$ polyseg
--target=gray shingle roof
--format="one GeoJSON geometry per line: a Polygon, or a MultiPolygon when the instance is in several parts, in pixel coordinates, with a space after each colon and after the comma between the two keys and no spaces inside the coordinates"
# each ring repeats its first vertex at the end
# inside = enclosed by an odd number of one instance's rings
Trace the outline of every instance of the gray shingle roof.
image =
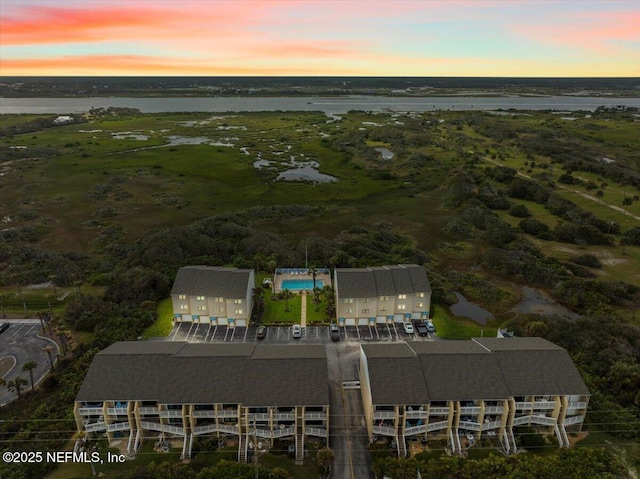
{"type": "Polygon", "coordinates": [[[155,351],[147,346],[150,342],[115,343],[95,357],[77,396],[76,401],[135,400],[145,400],[180,404],[197,403],[242,403],[248,406],[270,406],[325,405],[329,403],[326,353],[313,345],[309,351],[297,346],[271,346],[257,347],[253,345],[164,343],[175,348],[175,353],[167,353],[168,349],[155,351]]]}
{"type": "Polygon", "coordinates": [[[251,274],[252,270],[246,269],[228,268],[207,266],[186,266],[179,269],[172,287],[171,294],[203,295],[210,297],[216,297],[233,298],[237,299],[246,297],[248,288],[250,291],[254,286],[251,282],[251,274]]]}
{"type": "Polygon", "coordinates": [[[413,294],[417,292],[430,292],[431,288],[424,268],[418,265],[397,265],[395,266],[388,266],[364,268],[339,268],[335,269],[336,279],[336,288],[339,296],[343,298],[364,298],[369,297],[392,296],[399,294],[413,294]]]}
{"type": "Polygon", "coordinates": [[[562,348],[541,338],[512,338],[508,339],[484,338],[470,341],[438,341],[367,345],[361,346],[367,358],[371,383],[371,391],[374,404],[411,404],[427,402],[426,397],[433,401],[450,400],[488,400],[531,395],[553,395],[590,394],[567,352],[562,348]]]}

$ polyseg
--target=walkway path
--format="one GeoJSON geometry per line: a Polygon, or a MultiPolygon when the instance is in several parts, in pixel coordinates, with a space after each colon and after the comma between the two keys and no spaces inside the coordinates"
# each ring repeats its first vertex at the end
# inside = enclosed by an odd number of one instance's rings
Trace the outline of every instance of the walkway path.
{"type": "Polygon", "coordinates": [[[306,327],[307,303],[306,296],[307,298],[306,292],[302,292],[301,297],[301,327],[304,328],[306,327]]]}

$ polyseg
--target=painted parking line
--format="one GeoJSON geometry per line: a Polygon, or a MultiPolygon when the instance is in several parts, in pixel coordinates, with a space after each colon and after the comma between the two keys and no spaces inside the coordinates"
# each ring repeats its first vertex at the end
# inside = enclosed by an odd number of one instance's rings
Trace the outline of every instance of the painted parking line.
{"type": "Polygon", "coordinates": [[[203,339],[203,342],[207,342],[207,339],[211,330],[212,325],[210,323],[207,329],[207,331],[203,339]]]}
{"type": "Polygon", "coordinates": [[[400,338],[400,334],[399,334],[395,324],[396,323],[392,324],[392,334],[395,334],[395,338],[392,340],[399,340],[400,338]]]}
{"type": "Polygon", "coordinates": [[[226,341],[227,339],[227,338],[229,331],[230,328],[227,327],[225,331],[225,335],[224,336],[223,341],[226,341]]]}
{"type": "Polygon", "coordinates": [[[26,325],[22,324],[17,328],[19,329],[14,330],[13,334],[12,334],[13,336],[17,335],[17,333],[26,325]]]}
{"type": "Polygon", "coordinates": [[[30,335],[35,327],[38,326],[36,327],[40,328],[40,326],[35,324],[32,324],[24,334],[24,336],[30,335]]]}
{"type": "Polygon", "coordinates": [[[212,326],[214,327],[213,331],[209,340],[209,342],[213,342],[215,337],[216,332],[218,327],[217,323],[216,325],[212,326]]]}
{"type": "Polygon", "coordinates": [[[246,342],[247,336],[249,329],[250,328],[245,328],[245,333],[243,338],[243,342],[246,342]]]}

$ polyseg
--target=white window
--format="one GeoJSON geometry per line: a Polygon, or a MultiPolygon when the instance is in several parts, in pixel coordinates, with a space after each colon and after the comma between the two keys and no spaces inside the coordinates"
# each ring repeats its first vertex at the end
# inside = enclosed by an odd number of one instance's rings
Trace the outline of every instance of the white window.
{"type": "Polygon", "coordinates": [[[197,296],[197,300],[199,301],[203,301],[205,300],[205,296],[197,296]]]}
{"type": "Polygon", "coordinates": [[[379,299],[381,299],[381,301],[387,301],[388,299],[388,297],[387,296],[383,296],[379,299]]]}
{"type": "Polygon", "coordinates": [[[421,308],[423,307],[423,303],[422,302],[418,302],[417,304],[416,302],[416,306],[417,308],[421,308]]]}
{"type": "Polygon", "coordinates": [[[243,313],[243,309],[235,309],[234,313],[237,315],[242,315],[243,313]]]}
{"type": "Polygon", "coordinates": [[[216,297],[215,299],[214,297],[214,301],[219,303],[224,302],[224,298],[220,297],[216,297]]]}
{"type": "Polygon", "coordinates": [[[406,294],[399,294],[398,297],[398,299],[406,299],[406,294]]]}
{"type": "Polygon", "coordinates": [[[353,313],[353,309],[351,308],[345,308],[345,314],[351,314],[353,313]]]}
{"type": "Polygon", "coordinates": [[[398,306],[397,304],[397,308],[400,310],[404,310],[406,309],[406,305],[402,304],[399,304],[398,306]]]}
{"type": "Polygon", "coordinates": [[[187,295],[185,294],[182,294],[178,295],[178,298],[181,300],[185,300],[187,299],[187,295]]]}
{"type": "Polygon", "coordinates": [[[345,298],[344,301],[344,303],[353,303],[353,298],[345,298]]]}
{"type": "Polygon", "coordinates": [[[188,310],[188,305],[184,304],[181,304],[180,307],[181,310],[188,310]]]}
{"type": "Polygon", "coordinates": [[[206,306],[198,306],[198,311],[206,311],[206,306]]]}
{"type": "Polygon", "coordinates": [[[241,299],[234,299],[234,304],[242,304],[243,300],[241,299]]]}
{"type": "Polygon", "coordinates": [[[362,301],[364,303],[368,303],[370,302],[370,298],[363,298],[362,301]]]}
{"type": "Polygon", "coordinates": [[[417,293],[417,297],[422,298],[424,298],[424,293],[417,293]]]}
{"type": "Polygon", "coordinates": [[[385,306],[381,306],[380,309],[380,311],[386,312],[387,311],[387,307],[385,306]]]}
{"type": "Polygon", "coordinates": [[[362,309],[362,313],[365,314],[367,314],[371,311],[368,309],[362,309]]]}

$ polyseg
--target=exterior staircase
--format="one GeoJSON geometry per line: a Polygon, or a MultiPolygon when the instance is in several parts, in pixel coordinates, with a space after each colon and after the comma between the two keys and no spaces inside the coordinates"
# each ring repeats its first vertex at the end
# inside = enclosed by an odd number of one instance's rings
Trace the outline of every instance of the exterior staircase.
{"type": "Polygon", "coordinates": [[[239,436],[238,457],[238,462],[241,463],[247,463],[247,459],[248,437],[244,434],[240,434],[239,436]]]}

